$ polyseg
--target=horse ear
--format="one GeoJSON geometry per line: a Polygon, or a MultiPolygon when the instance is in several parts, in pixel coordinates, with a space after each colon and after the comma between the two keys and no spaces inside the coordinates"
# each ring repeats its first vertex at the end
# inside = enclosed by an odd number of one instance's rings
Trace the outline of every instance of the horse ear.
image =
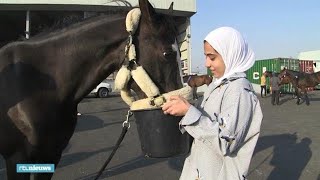
{"type": "Polygon", "coordinates": [[[148,22],[152,24],[153,22],[154,16],[155,18],[156,13],[153,7],[149,2],[148,0],[139,0],[139,6],[141,11],[142,17],[148,21],[148,22]]]}
{"type": "Polygon", "coordinates": [[[172,2],[168,10],[169,10],[169,14],[172,15],[173,15],[173,8],[174,2],[172,2]]]}

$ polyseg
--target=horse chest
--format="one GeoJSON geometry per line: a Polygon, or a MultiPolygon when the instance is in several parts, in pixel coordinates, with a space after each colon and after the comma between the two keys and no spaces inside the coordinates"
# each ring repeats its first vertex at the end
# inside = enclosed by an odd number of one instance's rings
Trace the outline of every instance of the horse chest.
{"type": "Polygon", "coordinates": [[[19,130],[22,135],[27,139],[28,143],[36,146],[43,143],[44,141],[64,138],[65,137],[69,137],[72,135],[74,128],[76,124],[76,118],[61,118],[53,117],[48,114],[37,112],[37,117],[33,116],[33,112],[22,110],[23,109],[19,104],[8,109],[7,114],[8,118],[10,118],[15,128],[19,130]]]}
{"type": "Polygon", "coordinates": [[[14,125],[24,136],[28,138],[28,141],[32,144],[36,143],[32,137],[33,127],[31,123],[25,113],[19,112],[19,106],[17,105],[8,109],[7,115],[11,120],[14,125]]]}

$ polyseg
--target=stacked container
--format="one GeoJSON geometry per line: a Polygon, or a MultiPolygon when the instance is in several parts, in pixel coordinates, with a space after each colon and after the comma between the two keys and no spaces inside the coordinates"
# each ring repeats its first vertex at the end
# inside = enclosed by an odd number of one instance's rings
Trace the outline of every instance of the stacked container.
{"type": "MultiPolygon", "coordinates": [[[[299,62],[300,70],[301,72],[310,73],[314,73],[314,63],[313,61],[305,60],[300,60],[299,62]]],[[[314,87],[311,87],[307,88],[307,91],[313,91],[314,89],[314,87]]]]}
{"type": "MultiPolygon", "coordinates": [[[[320,71],[320,60],[313,60],[313,65],[314,71],[315,73],[320,71]]],[[[320,84],[316,86],[315,89],[316,89],[320,90],[320,84]]]]}
{"type": "MultiPolygon", "coordinates": [[[[256,60],[256,61],[252,68],[251,68],[246,72],[247,76],[247,78],[251,83],[256,84],[260,86],[260,76],[261,78],[263,72],[268,71],[276,72],[278,73],[284,68],[290,69],[291,70],[303,72],[308,73],[314,73],[315,71],[315,61],[306,60],[302,60],[289,58],[272,58],[274,59],[270,59],[256,60]]],[[[281,87],[281,93],[294,93],[295,91],[291,84],[286,84],[281,87]]],[[[267,89],[270,89],[270,80],[271,79],[267,78],[267,89]]],[[[207,73],[208,75],[212,75],[211,71],[207,68],[207,73]]],[[[309,88],[306,90],[310,91],[314,90],[314,88],[309,88]]],[[[316,89],[320,89],[320,85],[319,84],[316,88],[316,89]]],[[[318,65],[320,66],[320,61],[318,61],[318,65]]]]}
{"type": "MultiPolygon", "coordinates": [[[[313,72],[319,72],[320,70],[320,50],[312,50],[314,51],[310,51],[300,52],[298,56],[298,57],[300,60],[301,61],[306,61],[304,60],[311,61],[312,61],[313,65],[313,72]]],[[[316,86],[315,89],[320,89],[320,84],[316,86]]],[[[311,65],[311,62],[307,62],[310,63],[311,65]]]]}

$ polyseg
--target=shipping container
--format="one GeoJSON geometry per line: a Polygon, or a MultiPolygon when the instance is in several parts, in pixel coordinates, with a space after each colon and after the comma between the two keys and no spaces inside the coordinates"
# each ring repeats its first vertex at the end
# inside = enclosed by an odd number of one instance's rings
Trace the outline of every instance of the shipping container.
{"type": "MultiPolygon", "coordinates": [[[[309,60],[299,60],[300,71],[302,72],[309,73],[314,73],[313,65],[314,67],[314,62],[309,60]]],[[[314,89],[314,87],[311,87],[307,88],[307,91],[313,91],[314,89]]]]}
{"type": "MultiPolygon", "coordinates": [[[[310,60],[310,61],[312,60],[314,64],[313,68],[314,72],[319,72],[320,70],[320,50],[315,50],[313,51],[308,51],[299,53],[298,58],[298,59],[303,60],[310,60]]],[[[320,89],[320,85],[318,85],[314,88],[316,89],[320,89]]]]}
{"type": "MultiPolygon", "coordinates": [[[[248,80],[252,83],[255,84],[259,84],[260,86],[260,76],[261,78],[263,72],[266,71],[271,71],[279,73],[283,68],[291,69],[292,70],[299,71],[299,61],[298,59],[286,58],[272,58],[274,59],[270,59],[256,60],[256,61],[252,68],[251,68],[246,72],[248,80]]],[[[293,93],[294,89],[291,84],[287,84],[282,86],[280,91],[282,92],[280,93],[293,93]]],[[[270,87],[270,81],[268,77],[267,79],[267,89],[271,88],[270,87]]]]}
{"type": "Polygon", "coordinates": [[[301,68],[299,68],[301,72],[309,73],[313,73],[314,71],[313,65],[313,61],[307,60],[299,60],[299,67],[301,68]]]}

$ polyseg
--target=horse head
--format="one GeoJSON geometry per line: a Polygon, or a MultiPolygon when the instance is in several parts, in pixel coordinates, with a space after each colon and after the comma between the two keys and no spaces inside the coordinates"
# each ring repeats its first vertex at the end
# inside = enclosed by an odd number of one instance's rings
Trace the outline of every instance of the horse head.
{"type": "Polygon", "coordinates": [[[290,74],[288,72],[286,68],[283,68],[280,72],[278,76],[280,80],[280,84],[286,84],[290,83],[290,76],[289,78],[290,74]]]}
{"type": "MultiPolygon", "coordinates": [[[[137,64],[142,66],[155,84],[159,89],[160,93],[163,93],[182,88],[181,69],[179,69],[180,63],[180,54],[176,39],[177,31],[174,25],[174,22],[171,16],[163,14],[156,13],[151,4],[146,0],[139,0],[139,4],[141,12],[141,17],[138,30],[134,36],[133,43],[135,44],[137,53],[137,64]]],[[[128,89],[133,89],[140,99],[146,97],[135,81],[130,80],[128,84],[128,89]]]]}
{"type": "Polygon", "coordinates": [[[208,75],[205,75],[205,83],[208,87],[209,85],[212,81],[212,77],[208,75]]]}
{"type": "Polygon", "coordinates": [[[280,84],[286,84],[293,83],[291,84],[296,85],[298,80],[299,74],[301,74],[297,71],[290,70],[285,68],[283,68],[280,72],[278,76],[280,80],[280,84]]]}
{"type": "Polygon", "coordinates": [[[266,77],[270,77],[268,78],[272,77],[272,71],[266,71],[263,73],[266,77]]]}

